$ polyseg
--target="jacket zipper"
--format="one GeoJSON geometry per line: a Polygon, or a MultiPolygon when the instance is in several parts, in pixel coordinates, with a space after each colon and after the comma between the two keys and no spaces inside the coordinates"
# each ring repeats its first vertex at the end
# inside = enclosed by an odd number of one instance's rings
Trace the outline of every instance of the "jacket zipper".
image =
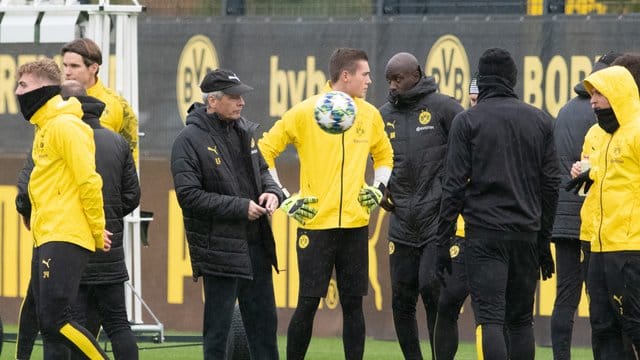
{"type": "Polygon", "coordinates": [[[598,239],[601,253],[603,245],[601,237],[601,233],[604,213],[603,206],[603,201],[602,197],[603,193],[603,183],[607,173],[608,167],[608,151],[613,135],[611,137],[607,145],[605,153],[605,166],[603,175],[600,182],[600,189],[599,187],[600,195],[600,221],[598,231],[598,239]]]}

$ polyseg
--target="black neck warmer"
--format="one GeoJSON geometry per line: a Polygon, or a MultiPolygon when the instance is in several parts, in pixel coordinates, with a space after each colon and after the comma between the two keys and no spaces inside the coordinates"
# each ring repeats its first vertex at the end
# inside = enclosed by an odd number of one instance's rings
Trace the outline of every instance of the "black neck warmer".
{"type": "Polygon", "coordinates": [[[38,110],[49,100],[60,93],[60,86],[54,85],[49,86],[45,86],[17,96],[21,111],[26,121],[29,121],[34,114],[38,110]]]}
{"type": "Polygon", "coordinates": [[[607,108],[605,109],[598,109],[594,110],[596,116],[598,121],[598,125],[609,134],[613,134],[620,126],[620,125],[612,108],[607,108]]]}

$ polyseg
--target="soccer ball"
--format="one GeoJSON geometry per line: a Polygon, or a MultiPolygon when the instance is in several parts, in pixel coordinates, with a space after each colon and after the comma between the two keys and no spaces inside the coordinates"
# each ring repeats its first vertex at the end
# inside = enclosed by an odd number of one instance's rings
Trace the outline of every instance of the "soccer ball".
{"type": "Polygon", "coordinates": [[[314,116],[317,123],[321,129],[330,134],[341,134],[350,128],[353,124],[356,114],[356,106],[354,100],[346,93],[339,91],[331,91],[324,94],[317,100],[314,111],[314,116]]]}

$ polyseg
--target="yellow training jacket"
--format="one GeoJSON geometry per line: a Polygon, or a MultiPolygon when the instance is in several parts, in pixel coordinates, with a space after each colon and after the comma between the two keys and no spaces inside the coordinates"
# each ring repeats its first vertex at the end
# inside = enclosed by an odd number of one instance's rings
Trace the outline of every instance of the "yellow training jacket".
{"type": "MultiPolygon", "coordinates": [[[[370,153],[372,155],[374,168],[383,166],[392,169],[393,163],[393,150],[384,130],[384,124],[380,114],[376,108],[361,98],[354,98],[357,109],[356,118],[352,127],[342,134],[327,134],[316,124],[314,117],[314,110],[316,102],[321,95],[316,95],[307,99],[288,110],[263,137],[259,142],[259,147],[269,167],[275,168],[275,158],[290,144],[294,145],[298,153],[300,166],[300,196],[317,196],[318,203],[310,205],[318,210],[317,215],[301,227],[308,229],[354,228],[368,225],[369,215],[366,208],[361,206],[358,200],[359,191],[365,184],[365,173],[370,153]]],[[[327,92],[332,89],[327,85],[322,91],[327,92]]]]}
{"type": "Polygon", "coordinates": [[[121,96],[111,89],[104,86],[99,77],[95,84],[87,90],[87,94],[100,100],[106,104],[105,108],[101,116],[100,121],[101,125],[123,136],[128,143],[133,153],[134,158],[137,165],[138,157],[138,120],[129,103],[121,96]]]}
{"type": "Polygon", "coordinates": [[[103,235],[105,220],[101,190],[102,180],[95,170],[95,147],[92,129],[81,120],[82,112],[80,103],[74,97],[65,102],[59,95],[52,98],[34,114],[30,121],[36,128],[32,151],[34,166],[28,186],[32,206],[31,221],[31,228],[36,247],[51,241],[62,241],[72,243],[92,251],[104,246],[103,235]]]}
{"type": "MultiPolygon", "coordinates": [[[[581,221],[580,236],[580,240],[588,241],[591,242],[595,240],[596,235],[594,226],[595,224],[596,201],[594,186],[587,193],[580,212],[581,221]]],[[[599,125],[595,124],[590,128],[585,136],[581,157],[581,159],[593,159],[597,158],[596,144],[600,142],[603,136],[607,134],[599,125]]]]}
{"type": "Polygon", "coordinates": [[[583,81],[590,94],[596,89],[608,99],[620,125],[619,129],[612,134],[604,133],[595,145],[596,151],[590,158],[592,166],[590,176],[595,181],[589,192],[593,192],[595,207],[593,216],[595,237],[591,244],[591,252],[602,252],[640,250],[640,100],[636,83],[628,70],[620,66],[613,66],[591,74],[583,81]]]}

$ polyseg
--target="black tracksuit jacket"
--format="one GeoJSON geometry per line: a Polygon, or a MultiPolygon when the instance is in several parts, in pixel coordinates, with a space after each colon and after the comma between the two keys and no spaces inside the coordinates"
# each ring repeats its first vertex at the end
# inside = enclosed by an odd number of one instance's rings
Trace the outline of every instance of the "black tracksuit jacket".
{"type": "MultiPolygon", "coordinates": [[[[556,119],[554,133],[556,146],[559,159],[562,184],[566,184],[571,178],[570,172],[573,163],[581,160],[582,147],[586,133],[596,122],[596,118],[590,104],[590,97],[583,85],[580,83],[573,88],[578,95],[570,100],[560,111],[556,119]]],[[[585,198],[567,191],[562,186],[559,191],[558,204],[552,234],[552,238],[564,238],[579,239],[581,222],[580,211],[585,198]]]]}
{"type": "Polygon", "coordinates": [[[394,165],[388,187],[396,209],[391,213],[388,240],[411,246],[419,247],[430,241],[435,240],[438,224],[438,218],[442,193],[442,182],[449,130],[454,117],[464,109],[452,98],[436,92],[437,86],[433,77],[423,77],[413,88],[401,94],[390,94],[388,101],[380,109],[385,125],[385,129],[392,145],[394,154],[394,165]]]}
{"type": "MultiPolygon", "coordinates": [[[[226,276],[251,279],[253,275],[248,249],[247,233],[249,222],[247,211],[250,199],[242,197],[236,167],[243,166],[232,161],[236,156],[231,153],[221,126],[215,114],[208,115],[204,104],[194,104],[190,110],[185,127],[174,140],[171,157],[171,166],[177,198],[182,210],[191,259],[194,280],[203,275],[226,276]]],[[[235,124],[239,130],[242,147],[240,157],[250,162],[252,178],[257,194],[268,192],[276,195],[281,203],[284,197],[280,188],[269,174],[267,165],[257,147],[255,135],[258,125],[241,117],[235,124]]],[[[274,238],[267,218],[263,216],[257,220],[262,241],[268,260],[277,269],[274,238]]],[[[257,203],[259,199],[251,199],[257,203]]]]}
{"type": "Polygon", "coordinates": [[[492,76],[478,78],[480,91],[478,104],[456,116],[450,133],[439,230],[439,241],[447,241],[452,235],[457,215],[462,212],[467,232],[471,230],[498,232],[525,233],[539,232],[539,237],[550,238],[557,203],[560,174],[554,139],[552,118],[542,111],[519,100],[513,90],[503,78],[492,76]]]}

